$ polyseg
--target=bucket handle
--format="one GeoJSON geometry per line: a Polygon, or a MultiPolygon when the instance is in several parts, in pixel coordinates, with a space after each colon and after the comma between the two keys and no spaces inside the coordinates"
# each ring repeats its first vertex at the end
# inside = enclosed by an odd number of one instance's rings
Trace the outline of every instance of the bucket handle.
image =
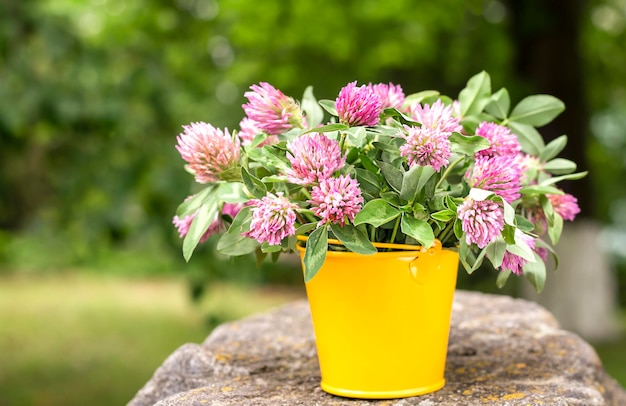
{"type": "MultiPolygon", "coordinates": [[[[378,249],[388,249],[412,251],[416,251],[421,253],[426,252],[431,252],[438,249],[441,249],[441,244],[439,240],[435,240],[433,246],[427,249],[420,245],[399,244],[378,242],[372,242],[372,245],[378,249]]],[[[344,245],[340,240],[334,239],[328,239],[328,245],[344,245]]],[[[305,243],[309,236],[301,235],[297,235],[296,237],[299,243],[305,243]]]]}

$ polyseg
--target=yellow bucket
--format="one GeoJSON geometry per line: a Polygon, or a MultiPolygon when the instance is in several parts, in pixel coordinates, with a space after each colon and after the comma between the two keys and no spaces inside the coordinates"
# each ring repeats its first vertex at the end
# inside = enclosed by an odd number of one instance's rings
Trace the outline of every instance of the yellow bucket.
{"type": "MultiPolygon", "coordinates": [[[[321,387],[326,392],[345,397],[371,399],[403,398],[433,392],[445,386],[444,374],[450,325],[450,319],[458,267],[458,252],[442,248],[438,240],[434,247],[424,251],[418,246],[374,243],[377,248],[392,248],[400,251],[382,252],[368,256],[350,252],[328,251],[324,265],[313,279],[305,284],[313,321],[321,373],[321,387]]],[[[298,246],[302,259],[305,247],[298,246]]],[[[342,244],[335,240],[329,240],[329,244],[342,244]]]]}

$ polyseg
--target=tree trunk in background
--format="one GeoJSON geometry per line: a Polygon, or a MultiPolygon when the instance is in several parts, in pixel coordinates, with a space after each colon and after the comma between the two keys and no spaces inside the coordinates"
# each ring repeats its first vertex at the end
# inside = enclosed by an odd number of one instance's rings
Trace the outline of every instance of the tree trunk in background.
{"type": "MultiPolygon", "coordinates": [[[[584,88],[585,82],[579,44],[581,21],[585,4],[584,0],[510,0],[512,37],[516,48],[515,75],[535,93],[553,94],[565,103],[566,109],[555,121],[541,130],[547,141],[564,133],[568,135],[569,143],[561,155],[578,163],[579,170],[589,170],[586,156],[589,118],[584,88]]],[[[608,260],[608,254],[599,246],[598,237],[601,227],[592,218],[594,211],[593,190],[589,176],[581,180],[562,183],[565,191],[577,197],[581,212],[576,221],[565,226],[562,239],[556,250],[561,259],[560,270],[549,275],[545,290],[539,296],[525,286],[521,295],[534,299],[551,310],[563,327],[579,334],[590,340],[601,341],[611,338],[617,332],[615,315],[617,307],[613,272],[608,260]]]]}
{"type": "MultiPolygon", "coordinates": [[[[563,134],[568,134],[568,143],[562,154],[563,157],[574,161],[578,164],[579,170],[588,170],[588,161],[586,157],[589,116],[584,88],[584,74],[579,42],[581,21],[585,0],[511,0],[510,5],[512,12],[511,34],[515,48],[515,76],[530,88],[529,92],[554,95],[565,103],[567,109],[541,131],[546,140],[551,140],[563,134]]],[[[592,217],[594,204],[590,177],[581,180],[561,183],[566,191],[577,197],[581,210],[579,217],[592,217]]]]}

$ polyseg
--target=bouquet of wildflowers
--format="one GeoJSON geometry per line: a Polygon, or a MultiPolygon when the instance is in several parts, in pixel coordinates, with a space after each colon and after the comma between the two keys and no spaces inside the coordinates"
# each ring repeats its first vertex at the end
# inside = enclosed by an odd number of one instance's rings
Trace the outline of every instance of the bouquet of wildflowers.
{"type": "Polygon", "coordinates": [[[398,84],[346,84],[334,100],[315,100],[311,88],[307,88],[300,103],[267,83],[250,86],[239,130],[231,133],[203,122],[190,123],[178,137],[176,147],[191,173],[204,188],[181,203],[173,220],[183,240],[183,255],[188,261],[197,245],[213,234],[221,234],[216,249],[225,255],[238,256],[256,252],[259,259],[295,250],[298,236],[307,236],[304,260],[305,280],[311,280],[323,264],[328,249],[343,249],[367,255],[378,252],[371,242],[400,243],[430,248],[437,240],[445,247],[459,250],[460,261],[468,272],[474,272],[486,258],[500,272],[497,282],[501,287],[511,274],[526,275],[538,291],[542,289],[546,275],[545,261],[561,235],[563,220],[573,220],[579,210],[576,198],[556,186],[561,180],[582,178],[587,173],[576,173],[576,163],[557,157],[568,141],[564,134],[546,145],[536,128],[547,124],[565,108],[561,101],[549,95],[530,95],[511,108],[509,93],[503,88],[492,94],[490,76],[483,72],[471,78],[455,100],[432,90],[406,95],[398,84]],[[340,240],[343,246],[329,248],[328,238],[340,240]]]}

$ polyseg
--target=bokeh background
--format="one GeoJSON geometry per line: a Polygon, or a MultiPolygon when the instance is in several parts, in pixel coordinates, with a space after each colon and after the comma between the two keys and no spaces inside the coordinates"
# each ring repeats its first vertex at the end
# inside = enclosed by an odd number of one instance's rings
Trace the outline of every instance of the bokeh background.
{"type": "MultiPolygon", "coordinates": [[[[173,146],[182,124],[204,120],[218,127],[236,128],[243,115],[243,94],[250,85],[265,80],[298,100],[309,84],[318,98],[333,99],[345,83],[394,82],[402,85],[406,94],[433,88],[455,97],[469,77],[485,69],[491,74],[493,88],[507,87],[514,102],[531,93],[551,93],[566,102],[567,110],[542,132],[547,140],[565,133],[571,138],[565,154],[591,175],[565,187],[579,198],[581,221],[596,223],[598,247],[579,247],[578,256],[597,250],[608,260],[616,317],[622,329],[626,323],[626,126],[626,0],[397,0],[390,2],[367,0],[133,0],[0,0],[0,405],[125,404],[148,379],[165,357],[184,342],[201,342],[216,324],[303,296],[297,261],[289,260],[257,269],[252,259],[225,260],[214,253],[212,240],[198,250],[188,265],[182,260],[181,243],[170,221],[178,204],[193,190],[192,180],[173,146]]],[[[610,373],[626,386],[626,340],[618,333],[593,343],[610,373]]],[[[488,272],[459,281],[461,288],[495,291],[494,276],[488,272]]],[[[515,282],[504,293],[519,294],[515,282]]]]}

